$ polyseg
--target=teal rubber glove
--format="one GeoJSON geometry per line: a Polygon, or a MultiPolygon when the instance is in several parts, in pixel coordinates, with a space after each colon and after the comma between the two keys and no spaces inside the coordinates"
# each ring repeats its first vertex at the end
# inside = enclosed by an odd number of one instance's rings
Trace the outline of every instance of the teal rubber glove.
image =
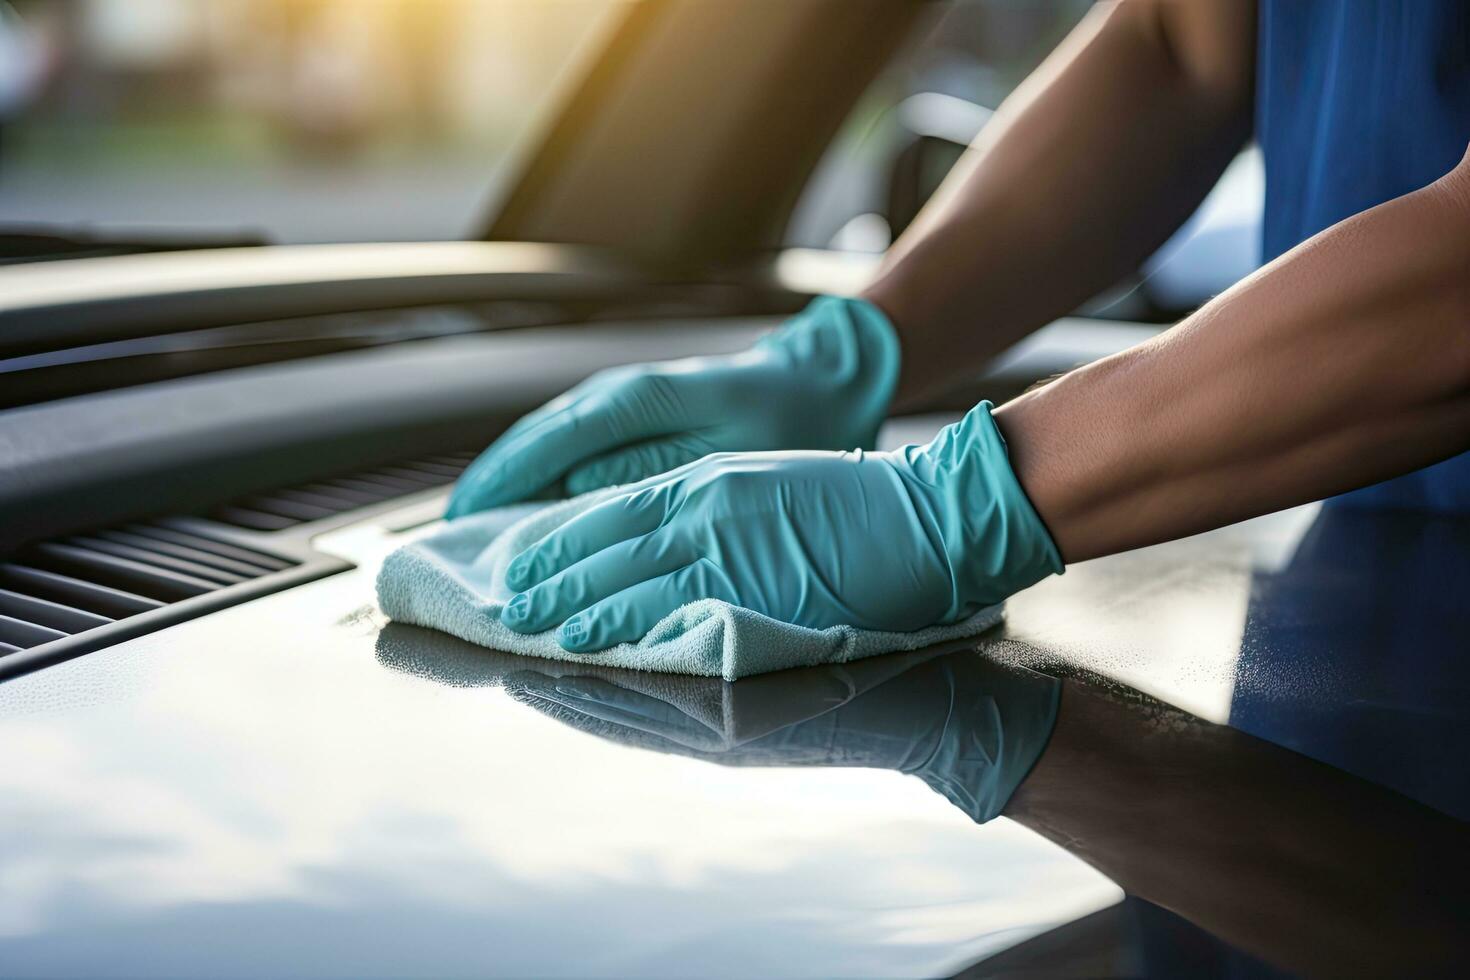
{"type": "Polygon", "coordinates": [[[570,652],[590,652],[638,639],[680,605],[703,598],[721,599],[785,622],[819,629],[844,624],[866,629],[901,632],[958,621],[1063,568],[1057,548],[1014,475],[987,401],[926,444],[888,452],[803,452],[718,454],[617,491],[513,558],[506,572],[507,585],[518,592],[501,612],[501,622],[517,632],[536,633],[559,626],[557,641],[570,652]]]}
{"type": "Polygon", "coordinates": [[[450,518],[527,499],[562,480],[569,495],[645,479],[715,452],[790,449],[851,449],[872,447],[897,383],[899,360],[898,336],[882,312],[863,300],[823,297],[812,302],[805,311],[742,353],[621,367],[601,372],[514,424],[468,468],[455,487],[445,516],[450,518]]]}

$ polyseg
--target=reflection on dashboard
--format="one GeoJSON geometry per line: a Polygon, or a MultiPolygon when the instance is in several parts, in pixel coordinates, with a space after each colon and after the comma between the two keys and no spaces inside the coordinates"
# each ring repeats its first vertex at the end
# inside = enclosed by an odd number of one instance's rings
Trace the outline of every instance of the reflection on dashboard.
{"type": "MultiPolygon", "coordinates": [[[[812,766],[887,769],[916,776],[978,823],[996,817],[1045,747],[1055,718],[1060,683],[1049,676],[977,657],[969,646],[950,644],[915,653],[877,657],[850,663],[771,673],[728,684],[717,679],[603,668],[489,652],[469,660],[456,658],[429,669],[453,684],[472,678],[504,687],[512,697],[576,728],[620,743],[735,766],[812,766]]],[[[391,623],[380,635],[379,658],[397,664],[421,631],[391,623]]],[[[423,672],[425,660],[411,666],[423,672]]]]}
{"type": "Polygon", "coordinates": [[[1122,686],[1053,678],[991,661],[969,644],[758,677],[734,684],[484,653],[437,651],[413,628],[390,626],[379,635],[378,657],[389,666],[456,685],[492,684],[566,725],[624,745],[727,765],[883,768],[915,775],[977,821],[1003,812],[1105,873],[1129,893],[1126,902],[1011,948],[967,975],[1079,962],[1151,975],[1211,966],[1248,972],[1449,974],[1462,953],[1470,918],[1458,895],[1470,870],[1462,817],[1466,806],[1466,658],[1454,655],[1470,632],[1470,521],[1341,510],[1326,506],[1281,569],[1254,572],[1229,726],[1212,724],[1122,686]]]}

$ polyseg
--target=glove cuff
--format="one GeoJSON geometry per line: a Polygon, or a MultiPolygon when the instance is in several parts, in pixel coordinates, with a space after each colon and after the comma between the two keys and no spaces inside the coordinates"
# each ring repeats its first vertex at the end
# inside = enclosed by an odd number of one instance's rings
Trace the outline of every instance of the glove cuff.
{"type": "Polygon", "coordinates": [[[948,556],[954,587],[954,600],[948,616],[951,623],[995,603],[1049,575],[1062,573],[1065,567],[1053,539],[1020,484],[1010,464],[1005,441],[991,414],[992,403],[984,400],[959,421],[943,429],[929,445],[899,450],[909,477],[926,499],[929,519],[948,556]]]}

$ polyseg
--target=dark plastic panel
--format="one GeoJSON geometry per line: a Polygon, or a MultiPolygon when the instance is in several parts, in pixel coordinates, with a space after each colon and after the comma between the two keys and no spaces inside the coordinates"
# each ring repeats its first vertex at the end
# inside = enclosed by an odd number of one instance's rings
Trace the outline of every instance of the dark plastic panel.
{"type": "MultiPolygon", "coordinates": [[[[205,512],[229,500],[289,487],[349,491],[380,500],[423,488],[428,476],[380,473],[365,482],[333,478],[411,460],[460,468],[517,416],[599,369],[616,363],[743,349],[773,320],[697,320],[539,328],[443,338],[236,370],[89,395],[0,412],[0,499],[0,555],[27,543],[169,513],[205,512]]],[[[289,525],[266,515],[245,526],[279,530],[289,525]]]]}
{"type": "MultiPolygon", "coordinates": [[[[29,546],[21,557],[32,564],[0,563],[0,680],[256,596],[350,566],[343,562],[308,551],[300,563],[244,545],[216,539],[196,523],[191,530],[185,518],[172,518],[168,523],[137,524],[29,546]]],[[[305,552],[305,541],[280,541],[284,552],[305,552]]],[[[273,548],[276,542],[262,542],[261,548],[273,548]]],[[[225,537],[234,532],[222,527],[218,529],[225,537]]]]}
{"type": "Polygon", "coordinates": [[[104,626],[28,649],[21,649],[0,639],[0,645],[12,646],[0,659],[0,681],[17,676],[140,636],[255,598],[302,584],[351,567],[349,563],[327,556],[320,556],[301,565],[239,585],[217,590],[130,617],[104,626]]]}
{"type": "Polygon", "coordinates": [[[220,586],[235,584],[256,576],[238,574],[184,559],[157,549],[144,549],[131,545],[89,536],[69,539],[69,543],[75,546],[175,572],[220,586]]]}
{"type": "Polygon", "coordinates": [[[36,646],[65,638],[68,634],[64,632],[0,614],[0,640],[10,644],[16,644],[26,647],[36,646]]]}
{"type": "Polygon", "coordinates": [[[69,606],[0,588],[0,614],[70,634],[106,625],[114,620],[107,617],[69,606]]]}
{"type": "Polygon", "coordinates": [[[37,597],[60,603],[110,618],[123,618],[162,607],[163,603],[157,600],[53,572],[18,564],[0,564],[0,585],[37,597]]]}
{"type": "Polygon", "coordinates": [[[45,542],[36,545],[29,552],[34,562],[46,568],[89,581],[94,580],[108,586],[126,589],[163,601],[177,601],[210,591],[216,586],[210,581],[68,544],[45,542]]]}
{"type": "Polygon", "coordinates": [[[105,530],[97,533],[99,538],[151,551],[160,558],[165,555],[185,559],[197,566],[229,573],[234,576],[226,582],[238,581],[258,576],[273,569],[267,566],[252,564],[159,538],[153,538],[123,530],[105,530]]]}
{"type": "Polygon", "coordinates": [[[174,527],[174,519],[164,518],[149,524],[129,525],[124,530],[143,536],[179,544],[248,565],[254,566],[268,571],[277,571],[291,567],[292,563],[276,556],[254,551],[193,533],[184,528],[174,527]]]}

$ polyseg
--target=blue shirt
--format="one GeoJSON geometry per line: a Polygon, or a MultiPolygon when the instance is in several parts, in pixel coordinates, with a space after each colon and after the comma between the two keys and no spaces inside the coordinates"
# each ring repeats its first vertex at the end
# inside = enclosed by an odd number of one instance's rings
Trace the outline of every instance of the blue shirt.
{"type": "MultiPolygon", "coordinates": [[[[1258,39],[1256,133],[1265,160],[1266,184],[1262,253],[1266,262],[1330,226],[1354,214],[1427,185],[1454,168],[1470,145],[1470,0],[1261,0],[1258,39]]],[[[1339,503],[1470,512],[1470,452],[1424,470],[1338,498],[1339,503]]]]}

